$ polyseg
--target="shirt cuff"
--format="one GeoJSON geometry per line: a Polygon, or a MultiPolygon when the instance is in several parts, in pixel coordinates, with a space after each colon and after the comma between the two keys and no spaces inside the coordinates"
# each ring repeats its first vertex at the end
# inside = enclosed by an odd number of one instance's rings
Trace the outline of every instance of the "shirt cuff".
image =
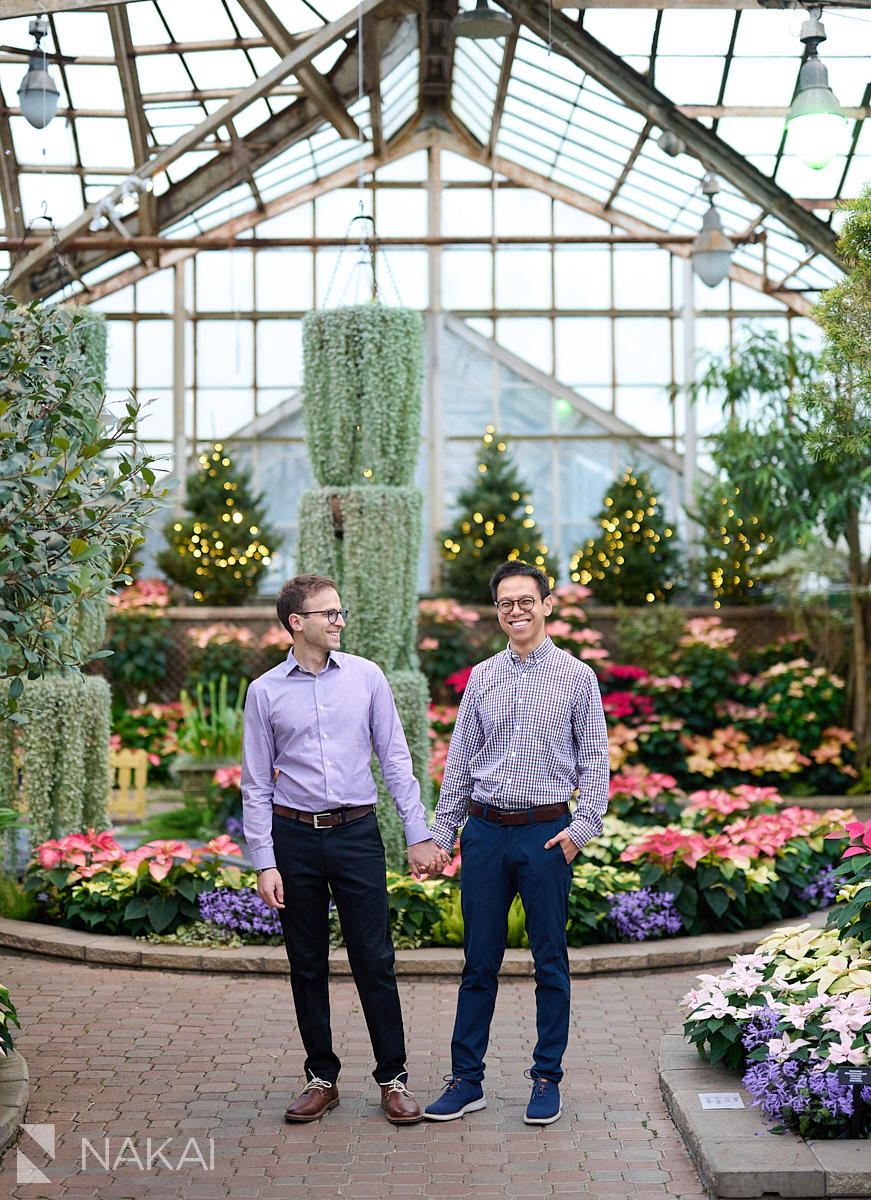
{"type": "Polygon", "coordinates": [[[581,849],[590,841],[601,835],[603,826],[600,818],[586,819],[576,814],[570,825],[566,828],[573,842],[581,849]]]}
{"type": "Polygon", "coordinates": [[[405,837],[407,846],[429,840],[430,834],[425,819],[414,819],[404,826],[405,837]]]}

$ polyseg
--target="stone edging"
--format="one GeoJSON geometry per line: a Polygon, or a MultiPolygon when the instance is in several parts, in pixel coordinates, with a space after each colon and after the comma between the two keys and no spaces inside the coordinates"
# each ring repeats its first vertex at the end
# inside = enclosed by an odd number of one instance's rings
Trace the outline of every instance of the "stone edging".
{"type": "Polygon", "coordinates": [[[871,1139],[806,1140],[790,1133],[770,1135],[767,1120],[759,1109],[749,1107],[751,1102],[736,1073],[721,1064],[712,1066],[704,1061],[679,1031],[663,1035],[659,1053],[659,1079],[664,1102],[695,1163],[702,1182],[714,1200],[727,1196],[753,1200],[762,1196],[848,1198],[871,1197],[871,1139]],[[706,1092],[739,1093],[745,1103],[744,1109],[702,1109],[698,1094],[706,1092]]]}
{"type": "MultiPolygon", "coordinates": [[[[219,949],[153,944],[125,936],[110,936],[76,931],[38,923],[0,919],[0,948],[69,959],[90,964],[206,972],[237,972],[255,974],[288,974],[288,965],[284,947],[246,946],[230,949],[219,949]]],[[[757,930],[675,938],[647,943],[605,944],[569,949],[571,976],[582,977],[625,971],[648,971],[719,964],[732,955],[751,952],[762,938],[774,929],[797,922],[789,919],[757,930]]],[[[396,951],[396,973],[405,976],[459,976],[464,956],[460,948],[428,948],[396,951]]],[[[533,976],[533,964],[528,950],[507,949],[502,968],[502,976],[533,976]]],[[[337,976],[351,975],[345,949],[337,948],[331,953],[331,972],[337,976]]],[[[826,912],[820,911],[800,920],[821,927],[826,921],[826,912]]]]}
{"type": "Polygon", "coordinates": [[[29,1098],[29,1076],[25,1060],[18,1052],[13,1050],[11,1054],[0,1059],[0,1158],[17,1137],[21,1123],[24,1118],[29,1098]]]}

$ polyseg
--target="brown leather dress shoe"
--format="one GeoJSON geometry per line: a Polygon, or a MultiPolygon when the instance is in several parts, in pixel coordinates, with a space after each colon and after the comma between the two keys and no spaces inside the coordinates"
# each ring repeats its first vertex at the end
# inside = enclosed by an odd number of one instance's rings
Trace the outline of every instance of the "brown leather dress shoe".
{"type": "Polygon", "coordinates": [[[315,1120],[339,1104],[337,1085],[314,1076],[310,1079],[299,1096],[291,1104],[285,1112],[285,1121],[290,1122],[307,1122],[315,1120]]]}
{"type": "Polygon", "coordinates": [[[423,1114],[416,1100],[402,1079],[397,1078],[381,1086],[381,1106],[385,1111],[387,1120],[394,1124],[409,1124],[418,1122],[423,1119],[423,1114]]]}

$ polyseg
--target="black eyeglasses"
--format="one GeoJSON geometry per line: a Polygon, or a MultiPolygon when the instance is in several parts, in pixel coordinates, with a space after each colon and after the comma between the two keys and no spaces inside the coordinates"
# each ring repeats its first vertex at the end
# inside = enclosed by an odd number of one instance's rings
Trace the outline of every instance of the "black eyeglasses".
{"type": "Polygon", "coordinates": [[[533,610],[536,602],[536,597],[530,596],[524,596],[516,600],[505,599],[495,602],[495,606],[500,613],[504,615],[508,615],[512,613],[516,604],[521,612],[529,612],[533,610]]]}
{"type": "Polygon", "coordinates": [[[349,609],[345,608],[337,609],[331,608],[326,610],[310,610],[296,614],[304,617],[310,615],[326,615],[329,624],[336,624],[340,616],[343,621],[347,621],[349,609]]]}

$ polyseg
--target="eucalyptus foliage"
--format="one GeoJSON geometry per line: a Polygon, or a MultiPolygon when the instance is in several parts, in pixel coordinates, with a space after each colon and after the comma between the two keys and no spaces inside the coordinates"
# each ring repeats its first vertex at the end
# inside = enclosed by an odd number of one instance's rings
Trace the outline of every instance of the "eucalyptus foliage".
{"type": "Polygon", "coordinates": [[[304,418],[308,450],[316,480],[321,486],[342,487],[368,480],[381,485],[404,486],[412,484],[419,450],[422,384],[422,318],[418,311],[372,303],[310,313],[303,320],[304,389],[304,418]]]}
{"type": "MultiPolygon", "coordinates": [[[[422,495],[413,483],[420,439],[422,363],[422,321],[419,313],[372,303],[309,314],[304,320],[304,416],[310,457],[319,487],[304,493],[299,504],[298,571],[334,577],[350,616],[343,634],[343,649],[373,659],[388,676],[409,745],[424,804],[428,806],[431,786],[428,768],[428,688],[416,655],[417,574],[421,537],[422,495]]],[[[389,867],[401,868],[405,861],[405,837],[374,760],[373,770],[381,799],[377,811],[389,867]]]]}
{"type": "Polygon", "coordinates": [[[39,679],[29,686],[21,704],[28,719],[21,725],[8,721],[0,723],[0,804],[16,808],[23,799],[27,811],[31,845],[89,828],[107,829],[108,755],[111,724],[111,699],[108,684],[99,676],[84,677],[75,671],[39,679]],[[20,763],[22,791],[18,790],[17,770],[13,762],[14,753],[20,763]]]}
{"type": "Polygon", "coordinates": [[[129,403],[123,416],[114,416],[75,336],[83,317],[37,306],[19,308],[13,300],[0,299],[0,679],[7,681],[0,704],[0,720],[16,713],[25,678],[38,678],[51,669],[79,664],[90,657],[76,631],[81,613],[97,619],[115,573],[144,538],[143,521],[167,493],[154,482],[153,458],[145,454],[136,436],[137,406],[129,403]]]}

